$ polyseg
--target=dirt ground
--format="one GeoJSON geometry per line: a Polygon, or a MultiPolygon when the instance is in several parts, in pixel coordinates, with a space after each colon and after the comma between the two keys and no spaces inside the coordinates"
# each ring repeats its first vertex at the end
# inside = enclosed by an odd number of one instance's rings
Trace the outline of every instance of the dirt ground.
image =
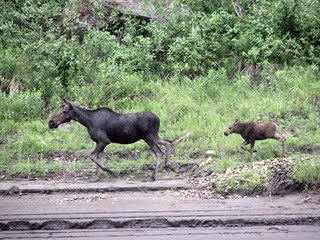
{"type": "Polygon", "coordinates": [[[49,181],[9,181],[0,183],[0,189],[10,189],[10,186],[18,186],[9,194],[0,194],[0,239],[6,239],[63,238],[100,239],[106,236],[111,239],[172,239],[176,240],[188,238],[191,240],[207,238],[230,239],[290,239],[318,239],[320,231],[320,192],[318,191],[276,196],[260,197],[262,196],[244,197],[234,195],[227,198],[220,196],[209,196],[206,191],[193,189],[186,178],[177,179],[162,179],[154,182],[117,180],[92,183],[87,181],[67,182],[61,180],[49,181]]]}

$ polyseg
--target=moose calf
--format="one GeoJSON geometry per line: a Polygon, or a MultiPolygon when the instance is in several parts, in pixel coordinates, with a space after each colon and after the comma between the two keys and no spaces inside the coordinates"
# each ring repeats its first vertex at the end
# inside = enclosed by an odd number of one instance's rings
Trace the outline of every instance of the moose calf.
{"type": "Polygon", "coordinates": [[[245,141],[241,144],[241,148],[250,152],[251,156],[253,152],[257,152],[254,149],[255,141],[257,140],[274,139],[278,141],[282,144],[282,153],[284,156],[285,150],[285,142],[286,140],[284,136],[276,132],[278,127],[275,122],[267,122],[257,123],[252,121],[250,122],[240,122],[240,121],[236,119],[234,123],[230,125],[224,133],[225,137],[233,133],[236,133],[241,135],[241,136],[245,141]],[[245,148],[245,145],[247,145],[250,144],[250,149],[245,148]]]}

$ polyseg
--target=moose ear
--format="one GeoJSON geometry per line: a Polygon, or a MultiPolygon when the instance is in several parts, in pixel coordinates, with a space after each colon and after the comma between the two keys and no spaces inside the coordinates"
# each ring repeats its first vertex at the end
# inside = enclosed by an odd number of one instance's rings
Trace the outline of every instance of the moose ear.
{"type": "Polygon", "coordinates": [[[71,103],[67,100],[64,98],[62,98],[63,102],[64,103],[68,105],[71,105],[71,103]]]}
{"type": "Polygon", "coordinates": [[[72,107],[72,103],[64,98],[62,98],[64,104],[68,105],[68,106],[72,107]]]}

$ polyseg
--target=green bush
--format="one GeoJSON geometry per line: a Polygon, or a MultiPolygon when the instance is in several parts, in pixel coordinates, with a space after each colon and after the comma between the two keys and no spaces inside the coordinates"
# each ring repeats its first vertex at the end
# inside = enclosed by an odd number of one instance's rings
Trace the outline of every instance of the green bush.
{"type": "Polygon", "coordinates": [[[4,93],[0,93],[0,120],[11,120],[18,121],[27,120],[38,119],[45,116],[45,111],[44,107],[41,93],[36,91],[32,92],[28,91],[21,93],[16,96],[12,98],[7,97],[4,93]]]}
{"type": "MultiPolygon", "coordinates": [[[[233,78],[242,73],[247,73],[252,66],[256,72],[271,67],[297,64],[301,65],[312,64],[319,68],[320,54],[318,45],[319,33],[318,29],[319,23],[318,13],[320,8],[320,2],[307,0],[299,1],[272,1],[262,0],[255,3],[248,0],[233,2],[223,0],[214,2],[203,0],[197,2],[185,0],[178,4],[159,10],[159,14],[166,14],[166,21],[161,25],[155,20],[148,21],[107,11],[101,0],[91,3],[87,1],[68,1],[62,0],[53,2],[40,2],[18,1],[0,3],[1,14],[0,59],[0,77],[2,90],[6,89],[12,80],[18,81],[22,90],[33,91],[40,91],[46,106],[55,105],[58,97],[71,95],[75,97],[75,92],[84,92],[83,96],[91,94],[97,83],[97,78],[101,78],[101,68],[111,72],[115,70],[121,74],[154,74],[166,79],[176,75],[180,77],[186,76],[193,79],[206,76],[210,71],[227,71],[228,78],[233,78]],[[87,12],[89,21],[82,21],[81,11],[87,12]],[[96,17],[96,24],[90,21],[96,17]]],[[[99,95],[107,91],[98,89],[99,95]]],[[[271,83],[281,85],[281,80],[271,83]]],[[[210,81],[220,81],[216,77],[210,81]]],[[[94,100],[95,104],[101,100],[94,100]]]]}
{"type": "Polygon", "coordinates": [[[230,54],[230,50],[232,50],[232,46],[230,40],[234,35],[233,28],[236,20],[233,16],[223,11],[216,13],[212,13],[211,15],[197,14],[190,16],[181,23],[176,21],[177,27],[180,23],[184,25],[184,29],[181,33],[171,40],[172,42],[168,50],[167,58],[169,69],[175,74],[179,75],[179,74],[191,76],[193,77],[198,75],[207,74],[209,69],[216,69],[223,66],[224,60],[230,54]]]}
{"type": "Polygon", "coordinates": [[[294,164],[292,176],[294,181],[300,184],[309,185],[317,184],[320,183],[320,157],[316,157],[312,159],[306,159],[298,161],[294,164]]]}
{"type": "Polygon", "coordinates": [[[249,170],[245,172],[244,172],[240,175],[239,176],[226,178],[220,181],[214,183],[214,188],[217,193],[222,193],[220,194],[229,193],[235,193],[247,195],[254,194],[258,194],[265,190],[263,185],[262,182],[262,177],[259,173],[249,170]]]}
{"type": "Polygon", "coordinates": [[[78,85],[71,86],[67,89],[72,99],[77,99],[81,103],[93,107],[106,106],[118,108],[125,108],[135,99],[141,99],[150,97],[158,90],[154,88],[153,83],[141,74],[133,73],[131,74],[119,71],[119,70],[107,64],[101,64],[99,70],[98,69],[96,79],[92,83],[80,86],[78,85]]]}
{"type": "Polygon", "coordinates": [[[6,48],[8,49],[3,48],[1,49],[0,50],[0,75],[3,79],[1,82],[1,84],[9,85],[9,81],[13,79],[15,77],[17,70],[17,55],[12,48],[6,48]]]}

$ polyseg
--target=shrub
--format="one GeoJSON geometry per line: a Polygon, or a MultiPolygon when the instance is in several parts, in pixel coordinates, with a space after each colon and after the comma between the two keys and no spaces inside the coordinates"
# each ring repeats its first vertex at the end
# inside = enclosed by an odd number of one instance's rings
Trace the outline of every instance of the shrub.
{"type": "Polygon", "coordinates": [[[294,164],[292,177],[294,181],[300,184],[308,185],[312,185],[318,183],[320,183],[320,157],[316,157],[311,159],[306,159],[298,161],[294,164]]]}
{"type": "Polygon", "coordinates": [[[43,117],[45,113],[41,93],[36,91],[32,92],[27,91],[17,95],[13,98],[8,97],[4,94],[0,92],[0,120],[12,120],[17,121],[37,119],[43,117]]]}
{"type": "Polygon", "coordinates": [[[259,173],[249,170],[246,171],[241,173],[241,175],[235,177],[231,176],[221,180],[214,183],[214,190],[218,193],[224,194],[225,193],[231,194],[233,193],[237,193],[247,195],[258,193],[258,194],[264,190],[264,187],[262,181],[262,177],[259,173]]]}

